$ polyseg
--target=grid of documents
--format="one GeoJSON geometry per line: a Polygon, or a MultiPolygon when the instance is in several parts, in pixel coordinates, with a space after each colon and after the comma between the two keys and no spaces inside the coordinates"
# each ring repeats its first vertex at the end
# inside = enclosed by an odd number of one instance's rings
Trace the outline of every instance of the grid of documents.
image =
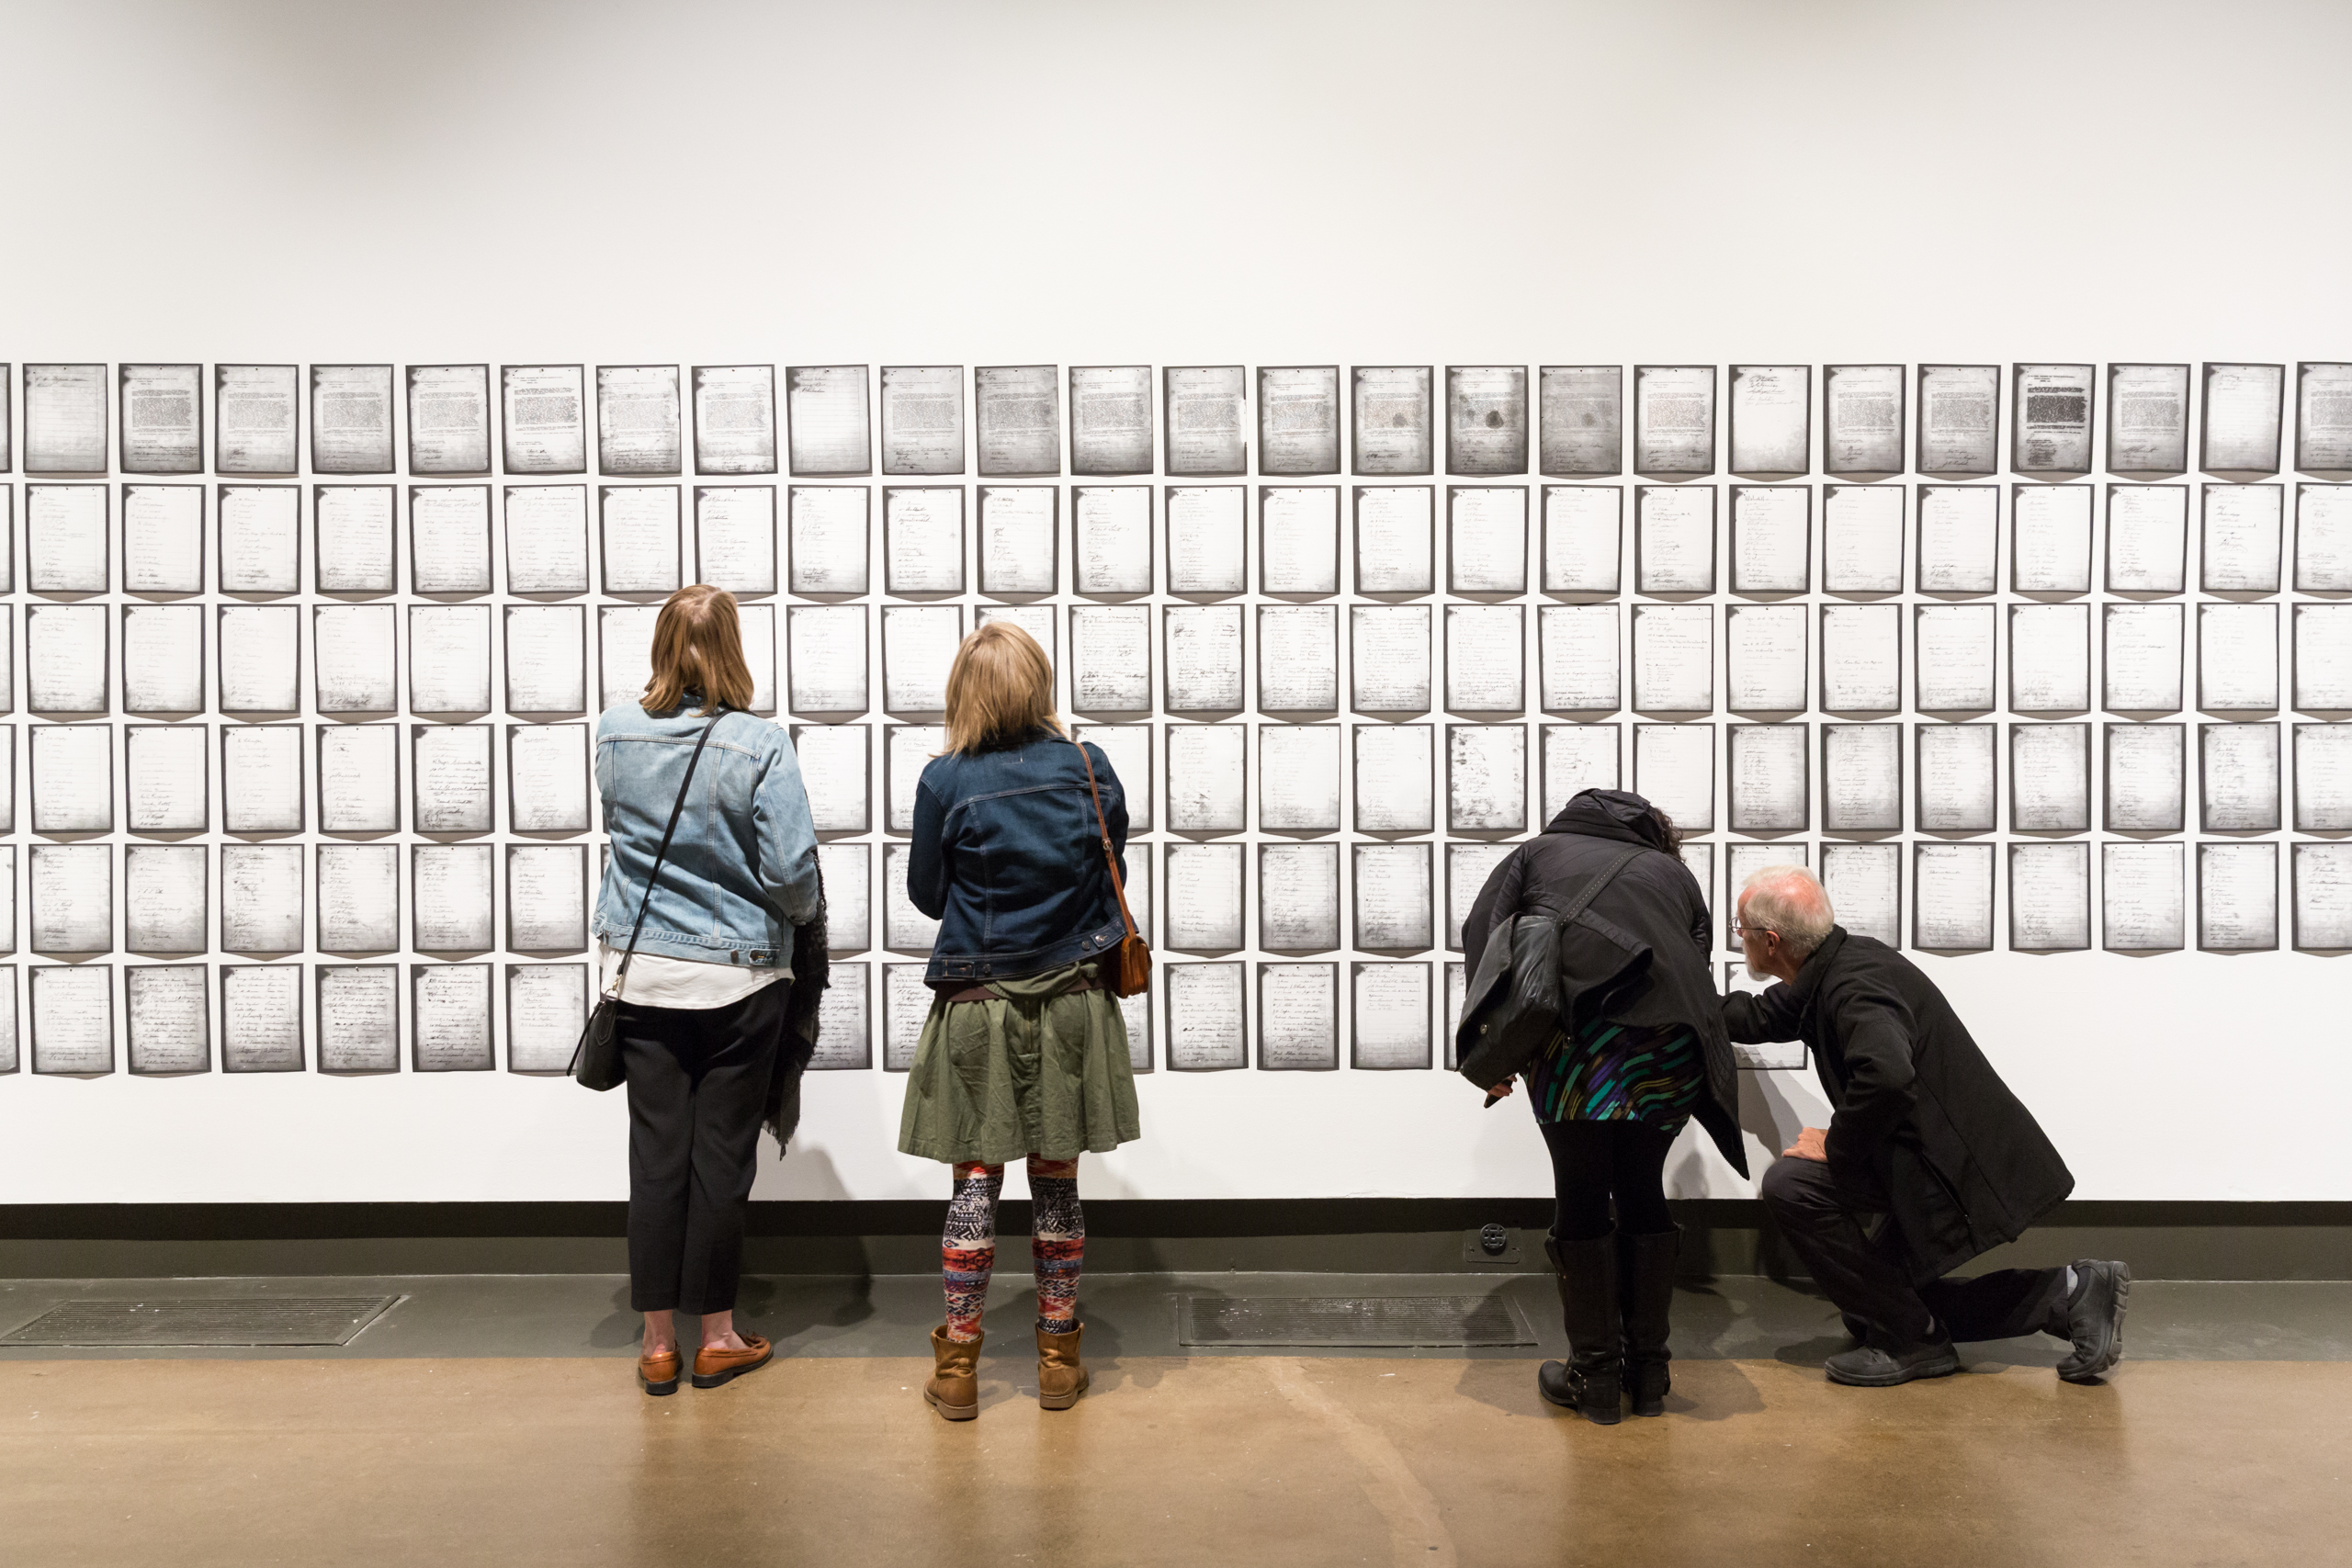
{"type": "MultiPolygon", "coordinates": [[[[835,949],[818,1069],[904,1071],[931,998],[921,978],[934,928],[906,897],[907,834],[958,639],[999,617],[1027,627],[1054,659],[1061,711],[1113,760],[1130,797],[1132,902],[1162,962],[1152,992],[1125,1004],[1139,1069],[1433,1070],[1449,1063],[1464,914],[1494,865],[1584,787],[1634,788],[1672,814],[1710,908],[1722,983],[1746,986],[1726,926],[1737,886],[1758,865],[1797,862],[1823,875],[1846,927],[1918,952],[1986,955],[2352,951],[2352,363],[1964,365],[1023,366],[23,364],[0,372],[0,1073],[564,1071],[593,994],[589,915],[603,861],[589,761],[595,716],[641,692],[658,604],[695,581],[739,595],[760,711],[790,729],[819,827],[835,949]]],[[[2085,984],[2131,985],[2132,970],[2094,957],[2085,984]]]]}

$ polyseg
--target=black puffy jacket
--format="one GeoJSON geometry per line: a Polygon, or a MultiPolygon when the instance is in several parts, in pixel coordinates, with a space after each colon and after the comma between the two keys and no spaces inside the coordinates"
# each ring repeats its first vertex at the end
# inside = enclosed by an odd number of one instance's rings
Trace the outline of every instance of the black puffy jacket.
{"type": "Polygon", "coordinates": [[[1476,976],[1488,936],[1540,897],[1556,906],[1574,898],[1587,879],[1601,873],[1630,843],[1657,852],[1637,855],[1600,895],[1590,908],[1648,943],[1653,953],[1644,983],[1611,998],[1604,1016],[1632,1028],[1689,1026],[1702,1043],[1706,1082],[1694,1113],[1731,1166],[1745,1177],[1748,1168],[1737,1120],[1737,1076],[1711,968],[1713,945],[1708,908],[1694,875],[1666,846],[1645,798],[1629,792],[1589,790],[1572,798],[1539,836],[1525,842],[1495,868],[1464,921],[1465,972],[1476,976]]]}

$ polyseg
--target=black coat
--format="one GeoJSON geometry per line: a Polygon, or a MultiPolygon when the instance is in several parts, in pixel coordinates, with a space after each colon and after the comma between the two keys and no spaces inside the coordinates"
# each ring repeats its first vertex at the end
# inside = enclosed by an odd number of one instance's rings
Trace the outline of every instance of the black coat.
{"type": "Polygon", "coordinates": [[[820,874],[817,916],[794,928],[793,966],[778,1055],[766,1093],[763,1123],[776,1140],[779,1159],[783,1158],[800,1119],[802,1075],[813,1055],[820,1026],[820,1002],[830,983],[828,911],[820,874]]]}
{"type": "Polygon", "coordinates": [[[1906,958],[1876,940],[1835,928],[1793,979],[1757,994],[1726,995],[1722,1005],[1731,1040],[1744,1043],[1803,1039],[1812,1050],[1819,1080],[1835,1109],[1826,1135],[1827,1162],[1842,1180],[1883,1190],[1903,1236],[1913,1283],[1925,1283],[2022,1233],[2072,1191],[2073,1177],[2032,1115],[2000,1079],[1938,987],[1906,958]]]}
{"type": "Polygon", "coordinates": [[[1657,852],[1634,856],[1594,901],[1591,908],[1648,943],[1653,954],[1645,979],[1637,989],[1611,998],[1605,1016],[1630,1028],[1689,1026],[1701,1043],[1706,1082],[1694,1113],[1731,1166],[1744,1176],[1748,1171],[1737,1119],[1737,1077],[1710,965],[1713,945],[1707,905],[1695,878],[1677,856],[1667,852],[1643,797],[1621,791],[1587,791],[1572,798],[1540,835],[1521,845],[1491,873],[1463,924],[1466,974],[1476,975],[1489,934],[1541,895],[1563,905],[1621,852],[1619,846],[1634,843],[1657,852]]]}

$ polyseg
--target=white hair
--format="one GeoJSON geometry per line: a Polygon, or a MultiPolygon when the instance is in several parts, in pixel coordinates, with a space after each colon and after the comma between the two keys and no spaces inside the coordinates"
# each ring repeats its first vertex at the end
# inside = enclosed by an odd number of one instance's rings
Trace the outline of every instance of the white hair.
{"type": "Polygon", "coordinates": [[[1825,889],[1805,867],[1791,864],[1775,864],[1760,867],[1745,879],[1741,891],[1746,903],[1742,922],[1777,932],[1793,957],[1802,963],[1826,940],[1835,922],[1833,908],[1825,889]]]}

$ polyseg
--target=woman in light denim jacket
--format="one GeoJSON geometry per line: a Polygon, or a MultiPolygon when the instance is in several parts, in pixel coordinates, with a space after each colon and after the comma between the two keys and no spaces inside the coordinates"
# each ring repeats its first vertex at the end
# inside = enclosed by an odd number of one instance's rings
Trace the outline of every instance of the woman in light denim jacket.
{"type": "Polygon", "coordinates": [[[639,1373],[649,1394],[674,1393],[681,1367],[673,1311],[700,1314],[703,1328],[692,1382],[714,1388],[768,1361],[769,1342],[733,1327],[745,1215],[759,1130],[774,1074],[800,1072],[806,1053],[783,1049],[795,927],[817,918],[822,904],[813,826],[796,757],[784,728],[746,713],[752,691],[732,595],[698,584],[672,594],[657,618],[647,693],[604,713],[598,727],[594,766],[611,847],[594,917],[605,990],[616,995],[630,1117],[628,1234],[632,1307],[645,1314],[639,1373]],[[692,782],[658,875],[647,882],[692,759],[692,782]],[[645,916],[633,957],[621,964],[642,905],[645,916]]]}

